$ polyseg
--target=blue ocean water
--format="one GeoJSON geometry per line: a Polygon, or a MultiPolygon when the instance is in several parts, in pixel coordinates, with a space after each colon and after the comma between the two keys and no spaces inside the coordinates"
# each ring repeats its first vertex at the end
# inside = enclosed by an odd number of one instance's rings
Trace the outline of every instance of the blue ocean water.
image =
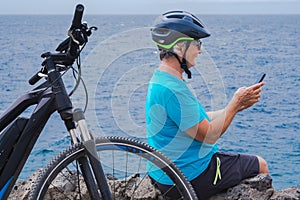
{"type": "MultiPolygon", "coordinates": [[[[200,16],[211,32],[211,37],[203,40],[204,46],[203,55],[199,57],[198,64],[193,70],[193,79],[188,81],[198,98],[207,110],[222,108],[228,102],[235,91],[242,86],[249,86],[255,82],[261,72],[267,73],[260,102],[249,109],[238,114],[225,134],[218,142],[222,151],[262,155],[268,163],[275,188],[280,189],[292,186],[300,187],[300,130],[300,93],[299,89],[300,79],[300,38],[299,34],[300,20],[300,15],[241,15],[215,15],[200,16]]],[[[86,16],[85,20],[99,28],[93,35],[82,56],[82,69],[84,73],[84,80],[90,85],[94,85],[93,89],[89,91],[89,101],[95,104],[88,109],[95,114],[96,118],[89,121],[90,128],[95,131],[97,135],[118,135],[145,138],[144,106],[148,80],[159,61],[154,45],[150,48],[144,42],[139,34],[143,28],[147,30],[155,23],[155,16],[128,16],[86,16]],[[109,58],[116,52],[122,48],[120,56],[109,58]],[[96,66],[89,68],[89,64],[94,62],[96,66]],[[109,66],[100,66],[106,63],[106,58],[109,66]],[[122,34],[129,31],[131,35],[122,34]]],[[[70,25],[71,16],[0,16],[0,44],[1,48],[0,59],[1,93],[0,108],[1,113],[19,96],[33,87],[27,84],[27,80],[39,69],[42,61],[40,57],[41,53],[54,50],[59,42],[66,37],[66,32],[70,25]]],[[[42,133],[19,178],[25,179],[38,168],[42,167],[47,164],[53,156],[69,145],[67,133],[57,113],[52,116],[42,133]]],[[[73,98],[79,106],[83,106],[84,99],[82,93],[73,98]]],[[[73,83],[72,79],[67,76],[66,86],[70,89],[73,83]]],[[[29,110],[23,115],[29,115],[29,110]]]]}

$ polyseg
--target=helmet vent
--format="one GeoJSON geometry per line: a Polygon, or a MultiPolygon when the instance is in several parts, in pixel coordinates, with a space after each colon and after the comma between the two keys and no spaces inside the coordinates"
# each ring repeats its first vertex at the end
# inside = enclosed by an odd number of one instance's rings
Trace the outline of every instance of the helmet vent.
{"type": "Polygon", "coordinates": [[[165,13],[164,16],[168,19],[183,19],[191,22],[203,28],[204,28],[204,26],[202,22],[194,15],[188,12],[178,11],[170,11],[172,12],[165,13]]]}
{"type": "Polygon", "coordinates": [[[182,19],[184,16],[185,15],[172,15],[168,16],[165,17],[169,18],[182,19]]]}

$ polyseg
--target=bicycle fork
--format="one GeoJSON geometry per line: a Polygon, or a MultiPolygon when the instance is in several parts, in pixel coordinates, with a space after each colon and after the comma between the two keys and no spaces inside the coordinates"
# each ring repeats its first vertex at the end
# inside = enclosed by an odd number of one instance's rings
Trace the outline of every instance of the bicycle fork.
{"type": "MultiPolygon", "coordinates": [[[[111,200],[112,198],[108,183],[101,164],[100,159],[97,153],[94,139],[88,130],[83,111],[80,109],[74,109],[74,120],[77,122],[80,132],[81,139],[87,153],[87,158],[81,158],[79,161],[82,172],[85,175],[84,178],[89,180],[85,180],[89,191],[93,199],[100,199],[98,189],[100,190],[101,196],[103,200],[111,200]],[[95,177],[97,183],[99,188],[95,187],[95,183],[93,177],[95,177]],[[89,160],[92,170],[91,169],[88,163],[89,160]]],[[[76,135],[75,129],[71,129],[70,132],[72,139],[73,143],[78,143],[78,138],[76,135]]]]}

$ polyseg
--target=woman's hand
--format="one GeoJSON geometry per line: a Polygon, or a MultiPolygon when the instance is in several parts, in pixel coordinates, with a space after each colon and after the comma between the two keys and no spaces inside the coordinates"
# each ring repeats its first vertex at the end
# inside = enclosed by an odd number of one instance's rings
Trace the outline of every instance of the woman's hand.
{"type": "Polygon", "coordinates": [[[214,144],[224,133],[231,123],[236,113],[240,111],[250,107],[259,101],[261,91],[261,87],[265,84],[263,82],[247,87],[242,87],[238,89],[235,93],[233,97],[225,109],[214,112],[208,113],[210,117],[210,121],[205,119],[200,122],[196,125],[185,131],[189,135],[199,141],[204,142],[211,144],[214,144]]]}
{"type": "Polygon", "coordinates": [[[242,87],[237,90],[234,95],[231,101],[230,102],[231,105],[229,106],[233,106],[234,110],[238,111],[237,112],[241,111],[250,107],[259,101],[260,96],[261,92],[261,88],[264,84],[264,82],[262,82],[253,85],[249,87],[242,87]]]}

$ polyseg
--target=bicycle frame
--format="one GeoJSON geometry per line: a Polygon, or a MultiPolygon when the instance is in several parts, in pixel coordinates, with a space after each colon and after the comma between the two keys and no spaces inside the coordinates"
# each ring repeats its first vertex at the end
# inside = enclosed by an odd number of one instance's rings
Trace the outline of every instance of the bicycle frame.
{"type": "Polygon", "coordinates": [[[96,149],[95,142],[89,134],[82,111],[74,112],[74,117],[73,119],[72,103],[66,91],[60,71],[65,71],[72,65],[79,56],[81,51],[80,46],[84,46],[88,41],[88,36],[92,35],[92,30],[97,30],[96,26],[88,28],[86,24],[81,23],[84,7],[80,3],[76,7],[71,26],[68,32],[69,37],[61,43],[56,50],[59,53],[52,53],[48,52],[41,55],[45,59],[42,64],[43,68],[30,79],[29,83],[33,85],[42,77],[40,73],[47,77],[47,81],[43,83],[31,91],[21,96],[0,116],[0,200],[8,198],[9,194],[25,164],[39,136],[51,115],[57,110],[71,137],[72,143],[82,142],[86,156],[78,159],[78,162],[92,199],[99,199],[100,195],[98,191],[100,189],[102,199],[106,200],[111,198],[111,194],[96,149]],[[19,117],[24,111],[32,105],[36,105],[34,110],[29,118],[19,117]],[[81,138],[77,136],[75,122],[75,118],[81,133],[81,138]],[[99,189],[97,184],[102,186],[99,189]]]}
{"type": "Polygon", "coordinates": [[[4,131],[1,135],[1,139],[9,137],[13,137],[15,141],[12,141],[8,144],[3,144],[2,139],[0,144],[1,152],[8,152],[8,157],[3,159],[1,153],[1,162],[0,181],[0,199],[7,198],[23,167],[31,151],[46,123],[53,112],[57,110],[56,105],[55,96],[51,90],[51,87],[46,89],[49,84],[45,82],[35,89],[25,94],[16,100],[0,117],[0,131],[1,131],[10,124],[12,125],[4,131]],[[21,113],[34,104],[37,104],[30,118],[24,120],[22,129],[20,133],[14,132],[10,127],[14,127],[19,118],[18,117],[21,113]]]}
{"type": "MultiPolygon", "coordinates": [[[[19,175],[32,149],[44,127],[51,115],[57,110],[65,124],[65,125],[71,136],[72,142],[79,139],[73,136],[76,129],[73,119],[72,103],[67,93],[61,77],[51,56],[46,59],[46,64],[48,71],[48,80],[36,88],[17,99],[0,117],[0,131],[6,130],[0,135],[0,200],[8,198],[9,194],[19,175]],[[28,108],[36,103],[36,106],[30,118],[18,118],[18,116],[28,108]]],[[[101,185],[101,196],[105,199],[111,199],[110,191],[103,172],[100,160],[95,149],[95,144],[89,136],[89,133],[82,133],[82,135],[87,136],[82,140],[86,151],[87,158],[83,158],[78,161],[84,176],[94,177],[99,185],[101,185]]],[[[99,199],[98,188],[95,188],[96,185],[87,181],[88,188],[91,194],[93,199],[99,199]]],[[[82,115],[78,120],[84,120],[83,112],[82,115]]],[[[82,130],[87,130],[87,127],[83,127],[82,130]]],[[[55,58],[55,54],[51,55],[55,58]]]]}

